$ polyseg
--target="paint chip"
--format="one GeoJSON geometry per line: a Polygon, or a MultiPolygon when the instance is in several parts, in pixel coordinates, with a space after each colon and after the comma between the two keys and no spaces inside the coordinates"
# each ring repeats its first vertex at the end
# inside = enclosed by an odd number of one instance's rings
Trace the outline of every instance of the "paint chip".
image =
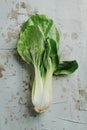
{"type": "Polygon", "coordinates": [[[74,32],[71,34],[71,38],[73,39],[77,39],[78,38],[78,34],[74,32]]]}
{"type": "Polygon", "coordinates": [[[4,77],[3,76],[3,73],[2,72],[6,70],[4,68],[1,64],[0,67],[0,78],[4,77]]]}

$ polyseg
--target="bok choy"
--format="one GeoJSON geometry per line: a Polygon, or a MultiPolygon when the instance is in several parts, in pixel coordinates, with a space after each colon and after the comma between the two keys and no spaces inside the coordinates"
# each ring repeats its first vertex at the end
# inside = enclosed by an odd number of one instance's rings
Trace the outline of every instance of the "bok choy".
{"type": "Polygon", "coordinates": [[[56,76],[60,74],[70,74],[74,72],[78,67],[78,65],[76,61],[60,61],[59,51],[59,47],[60,37],[58,29],[55,26],[53,20],[44,15],[34,14],[36,15],[32,15],[24,24],[21,30],[21,31],[17,46],[17,51],[18,49],[19,54],[26,63],[31,64],[34,66],[35,72],[35,77],[33,82],[32,91],[32,102],[36,111],[36,112],[41,113],[45,111],[49,106],[52,100],[52,75],[54,75],[56,76]]]}

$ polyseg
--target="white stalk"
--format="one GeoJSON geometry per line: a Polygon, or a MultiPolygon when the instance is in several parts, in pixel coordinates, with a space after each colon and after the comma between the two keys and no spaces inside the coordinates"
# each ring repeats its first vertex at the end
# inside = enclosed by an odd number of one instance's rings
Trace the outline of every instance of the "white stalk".
{"type": "Polygon", "coordinates": [[[41,77],[40,72],[40,71],[36,66],[35,68],[35,80],[33,85],[32,94],[32,101],[35,109],[38,113],[42,113],[42,112],[46,111],[46,110],[49,106],[51,102],[52,98],[52,69],[50,69],[48,70],[45,78],[41,77]]]}

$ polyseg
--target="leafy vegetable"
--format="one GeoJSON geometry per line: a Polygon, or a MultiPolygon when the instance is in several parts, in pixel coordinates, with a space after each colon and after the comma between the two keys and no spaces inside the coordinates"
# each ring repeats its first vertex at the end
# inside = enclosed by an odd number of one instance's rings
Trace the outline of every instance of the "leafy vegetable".
{"type": "Polygon", "coordinates": [[[75,60],[73,61],[64,61],[59,64],[55,72],[54,73],[55,76],[59,74],[70,74],[74,72],[78,67],[78,65],[76,61],[75,60]]]}
{"type": "Polygon", "coordinates": [[[52,98],[52,75],[66,74],[70,74],[74,72],[78,67],[78,65],[76,61],[66,61],[60,62],[59,53],[59,46],[60,36],[58,31],[54,24],[53,20],[48,18],[44,15],[40,15],[36,14],[37,15],[33,15],[26,21],[21,30],[20,37],[18,41],[17,48],[18,51],[23,60],[29,64],[31,64],[34,66],[35,70],[35,77],[32,88],[32,102],[34,106],[34,109],[39,113],[41,113],[45,111],[49,106],[51,102],[52,98]]]}

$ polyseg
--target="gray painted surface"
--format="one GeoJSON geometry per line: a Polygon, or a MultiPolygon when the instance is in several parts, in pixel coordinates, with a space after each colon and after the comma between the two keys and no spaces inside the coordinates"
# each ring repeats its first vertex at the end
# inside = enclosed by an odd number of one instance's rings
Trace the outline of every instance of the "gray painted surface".
{"type": "Polygon", "coordinates": [[[87,59],[86,57],[87,47],[87,13],[87,0],[47,0],[40,1],[42,0],[9,0],[3,0],[0,4],[0,130],[87,130],[87,75],[86,77],[87,71],[87,67],[86,63],[87,59]],[[22,61],[17,54],[16,50],[16,46],[18,37],[20,30],[20,28],[24,22],[30,15],[36,13],[41,13],[46,14],[50,17],[54,19],[55,23],[58,27],[60,32],[61,38],[60,51],[62,59],[67,60],[76,59],[79,64],[79,69],[73,74],[69,76],[63,76],[53,77],[53,100],[51,105],[47,112],[43,113],[45,114],[38,115],[32,110],[32,106],[30,98],[30,91],[29,86],[31,85],[33,68],[22,61]]]}

